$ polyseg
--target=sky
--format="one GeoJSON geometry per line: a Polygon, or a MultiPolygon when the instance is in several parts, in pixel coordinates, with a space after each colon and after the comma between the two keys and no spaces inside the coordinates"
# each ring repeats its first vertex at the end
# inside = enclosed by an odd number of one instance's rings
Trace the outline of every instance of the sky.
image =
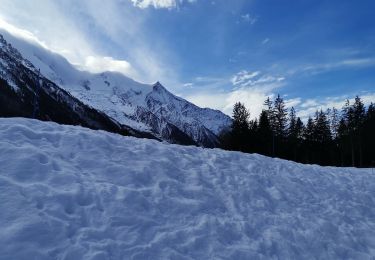
{"type": "Polygon", "coordinates": [[[41,43],[45,47],[62,55],[79,68],[95,72],[110,70],[120,72],[138,81],[149,83],[159,81],[171,92],[200,106],[218,109],[230,116],[234,102],[243,102],[249,109],[252,117],[257,117],[261,111],[263,102],[268,96],[273,98],[278,94],[284,97],[288,106],[294,106],[302,118],[314,113],[316,109],[326,109],[333,106],[341,108],[345,99],[360,95],[366,103],[375,102],[375,1],[371,0],[291,0],[287,1],[273,0],[82,0],[0,0],[0,27],[17,30],[41,43]]]}

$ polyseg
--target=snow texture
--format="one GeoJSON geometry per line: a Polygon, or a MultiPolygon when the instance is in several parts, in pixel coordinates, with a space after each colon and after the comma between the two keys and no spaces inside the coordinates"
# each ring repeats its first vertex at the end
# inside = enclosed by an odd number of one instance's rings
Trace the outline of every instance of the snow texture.
{"type": "Polygon", "coordinates": [[[374,259],[375,251],[375,176],[370,169],[336,168],[305,165],[261,156],[194,147],[187,147],[128,137],[76,127],[16,118],[12,119],[0,119],[0,205],[0,259],[7,259],[237,259],[374,259]]]}

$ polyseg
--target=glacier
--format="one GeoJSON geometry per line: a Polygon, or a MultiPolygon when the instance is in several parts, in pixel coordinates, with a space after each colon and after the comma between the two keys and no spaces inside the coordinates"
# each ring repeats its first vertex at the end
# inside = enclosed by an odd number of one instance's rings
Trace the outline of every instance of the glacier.
{"type": "Polygon", "coordinates": [[[260,155],[162,143],[154,140],[140,139],[74,126],[68,126],[28,119],[12,118],[0,120],[0,250],[1,259],[191,259],[373,259],[375,252],[375,175],[372,169],[339,168],[304,165],[279,159],[268,158],[260,155]]]}

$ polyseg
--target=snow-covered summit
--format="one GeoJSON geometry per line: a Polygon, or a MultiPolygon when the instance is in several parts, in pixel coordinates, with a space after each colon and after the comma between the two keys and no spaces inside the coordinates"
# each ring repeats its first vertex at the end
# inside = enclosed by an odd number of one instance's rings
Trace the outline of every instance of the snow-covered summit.
{"type": "Polygon", "coordinates": [[[198,144],[211,147],[218,145],[218,136],[221,131],[229,127],[231,123],[231,119],[220,111],[201,108],[171,93],[158,82],[152,85],[139,83],[119,73],[107,72],[95,74],[80,70],[73,66],[63,57],[46,49],[39,45],[17,38],[6,32],[0,31],[8,42],[10,43],[46,77],[62,88],[66,90],[86,104],[105,113],[120,123],[141,131],[149,131],[164,140],[172,140],[171,135],[176,134],[180,131],[188,136],[198,144]]]}
{"type": "Polygon", "coordinates": [[[0,120],[0,231],[0,258],[7,259],[229,259],[372,259],[375,254],[375,176],[370,170],[362,169],[325,167],[306,165],[261,156],[194,147],[181,146],[122,136],[101,131],[17,118],[0,120]]]}

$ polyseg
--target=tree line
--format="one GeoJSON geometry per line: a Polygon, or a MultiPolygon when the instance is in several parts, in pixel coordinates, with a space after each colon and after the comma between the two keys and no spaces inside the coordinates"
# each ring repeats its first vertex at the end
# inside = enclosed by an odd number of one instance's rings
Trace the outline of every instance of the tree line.
{"type": "Polygon", "coordinates": [[[265,107],[258,118],[250,120],[250,112],[240,101],[233,106],[233,121],[231,129],[221,134],[220,138],[223,149],[262,154],[268,156],[277,157],[303,163],[336,166],[371,167],[375,166],[375,106],[372,102],[367,108],[358,95],[352,104],[347,100],[340,112],[336,107],[325,111],[321,110],[316,111],[315,116],[309,117],[305,124],[300,118],[293,107],[288,110],[282,97],[278,95],[274,100],[267,98],[264,103],[265,107]]]}

